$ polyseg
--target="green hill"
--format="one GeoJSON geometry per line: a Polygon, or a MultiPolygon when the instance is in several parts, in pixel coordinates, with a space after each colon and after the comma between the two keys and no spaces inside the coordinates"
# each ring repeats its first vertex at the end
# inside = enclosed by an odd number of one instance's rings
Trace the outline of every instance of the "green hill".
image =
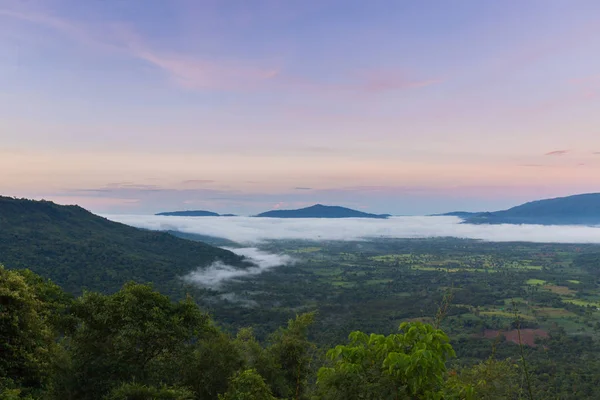
{"type": "Polygon", "coordinates": [[[61,206],[48,201],[37,201],[0,197],[0,263],[11,268],[28,268],[56,282],[72,293],[80,293],[85,289],[106,292],[116,292],[126,281],[151,282],[160,290],[172,295],[181,293],[183,285],[180,277],[199,267],[206,266],[218,260],[243,268],[250,265],[240,257],[231,252],[199,242],[195,242],[176,237],[165,232],[146,231],[111,221],[93,214],[78,206],[61,206]]]}
{"type": "Polygon", "coordinates": [[[305,208],[293,210],[273,210],[256,215],[256,217],[283,218],[368,218],[385,219],[391,215],[385,214],[372,214],[338,206],[327,206],[325,205],[318,204],[305,208]]]}

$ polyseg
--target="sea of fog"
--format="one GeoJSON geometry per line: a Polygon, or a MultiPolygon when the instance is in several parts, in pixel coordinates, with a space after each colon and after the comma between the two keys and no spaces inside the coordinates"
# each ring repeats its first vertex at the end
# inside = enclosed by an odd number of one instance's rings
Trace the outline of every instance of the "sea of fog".
{"type": "Polygon", "coordinates": [[[109,219],[141,228],[156,230],[175,230],[229,239],[242,244],[253,245],[267,240],[288,239],[331,240],[356,240],[378,238],[410,238],[451,237],[475,239],[500,242],[513,241],[560,243],[600,243],[600,227],[576,226],[508,225],[481,225],[463,224],[461,219],[456,217],[413,216],[382,219],[349,218],[341,219],[289,219],[246,217],[187,217],[140,215],[105,215],[109,219]]]}
{"type": "MultiPolygon", "coordinates": [[[[454,217],[428,217],[424,216],[404,217],[394,217],[387,219],[366,219],[360,218],[338,219],[287,219],[244,217],[186,217],[143,215],[108,215],[109,219],[137,227],[154,230],[174,230],[228,239],[246,246],[242,248],[226,248],[245,257],[254,263],[255,267],[241,269],[218,262],[190,273],[182,279],[205,287],[220,288],[224,282],[258,274],[275,267],[294,263],[294,259],[287,255],[269,253],[257,248],[260,242],[281,239],[337,240],[358,240],[380,238],[410,238],[451,237],[477,239],[489,241],[515,241],[569,243],[600,243],[600,227],[570,226],[512,225],[480,225],[462,224],[461,219],[454,217]]],[[[237,298],[235,293],[225,293],[229,302],[237,298]]]]}

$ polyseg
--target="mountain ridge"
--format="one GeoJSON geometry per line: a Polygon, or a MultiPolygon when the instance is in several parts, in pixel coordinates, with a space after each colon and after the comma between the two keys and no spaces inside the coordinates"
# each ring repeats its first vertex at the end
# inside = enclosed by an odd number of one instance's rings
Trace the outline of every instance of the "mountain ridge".
{"type": "Polygon", "coordinates": [[[202,210],[183,210],[181,211],[162,212],[154,214],[157,216],[177,216],[200,217],[206,217],[210,216],[215,217],[226,217],[237,216],[234,214],[220,214],[215,212],[202,210]]]}
{"type": "Polygon", "coordinates": [[[461,212],[447,213],[442,215],[454,215],[463,218],[464,223],[473,224],[528,224],[551,225],[600,225],[600,193],[585,193],[575,195],[535,200],[504,210],[491,212],[465,213],[461,217],[461,212]]]}
{"type": "Polygon", "coordinates": [[[392,215],[386,214],[371,214],[348,208],[339,206],[330,206],[319,204],[315,204],[315,205],[299,209],[281,210],[272,210],[255,215],[254,217],[273,218],[361,218],[386,219],[392,215]]]}

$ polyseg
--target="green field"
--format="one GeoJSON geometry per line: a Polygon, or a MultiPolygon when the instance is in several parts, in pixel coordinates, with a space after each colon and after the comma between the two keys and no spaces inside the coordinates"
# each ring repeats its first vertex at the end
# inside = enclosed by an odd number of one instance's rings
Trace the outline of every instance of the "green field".
{"type": "Polygon", "coordinates": [[[545,280],[537,279],[528,279],[526,282],[526,284],[531,285],[542,285],[546,284],[546,282],[545,280]]]}
{"type": "MultiPolygon", "coordinates": [[[[498,243],[446,238],[442,239],[405,239],[346,242],[275,241],[262,244],[261,249],[274,253],[290,254],[295,260],[295,264],[270,269],[262,274],[228,282],[219,288],[205,291],[201,300],[221,325],[234,332],[244,326],[252,326],[259,339],[264,339],[290,318],[303,311],[317,311],[318,316],[313,335],[314,340],[324,346],[343,342],[351,330],[388,334],[394,332],[402,321],[435,321],[445,296],[450,296],[449,306],[445,308],[440,319],[440,327],[452,338],[457,357],[453,365],[468,365],[479,360],[487,360],[493,353],[497,357],[518,360],[520,356],[519,348],[512,340],[484,339],[484,332],[494,338],[500,337],[493,332],[512,332],[518,325],[525,336],[534,331],[549,335],[543,346],[525,349],[534,370],[551,371],[558,365],[565,369],[555,374],[565,377],[562,399],[570,398],[572,377],[586,376],[581,363],[575,362],[572,353],[586,354],[587,360],[600,360],[600,277],[600,245],[513,243],[498,243]],[[228,293],[236,293],[237,301],[221,302],[218,297],[228,293]]],[[[597,385],[585,383],[579,380],[579,385],[593,391],[597,385]]],[[[593,368],[588,361],[585,368],[600,373],[600,364],[593,368]]],[[[547,384],[542,380],[537,390],[543,391],[547,384]]]]}

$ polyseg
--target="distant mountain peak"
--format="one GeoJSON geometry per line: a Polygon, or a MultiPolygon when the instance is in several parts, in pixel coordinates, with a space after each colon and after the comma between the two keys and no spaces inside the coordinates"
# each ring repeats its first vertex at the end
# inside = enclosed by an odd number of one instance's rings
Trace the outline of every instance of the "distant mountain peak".
{"type": "Polygon", "coordinates": [[[384,219],[390,216],[389,214],[371,214],[348,208],[339,206],[331,206],[320,204],[316,204],[311,206],[299,209],[287,210],[272,210],[256,215],[256,217],[281,218],[367,218],[384,219]]]}
{"type": "Polygon", "coordinates": [[[161,216],[176,216],[199,217],[206,217],[210,216],[214,217],[223,216],[234,216],[231,214],[227,214],[221,215],[217,213],[209,211],[201,210],[186,210],[184,211],[161,212],[154,215],[161,216]]]}

